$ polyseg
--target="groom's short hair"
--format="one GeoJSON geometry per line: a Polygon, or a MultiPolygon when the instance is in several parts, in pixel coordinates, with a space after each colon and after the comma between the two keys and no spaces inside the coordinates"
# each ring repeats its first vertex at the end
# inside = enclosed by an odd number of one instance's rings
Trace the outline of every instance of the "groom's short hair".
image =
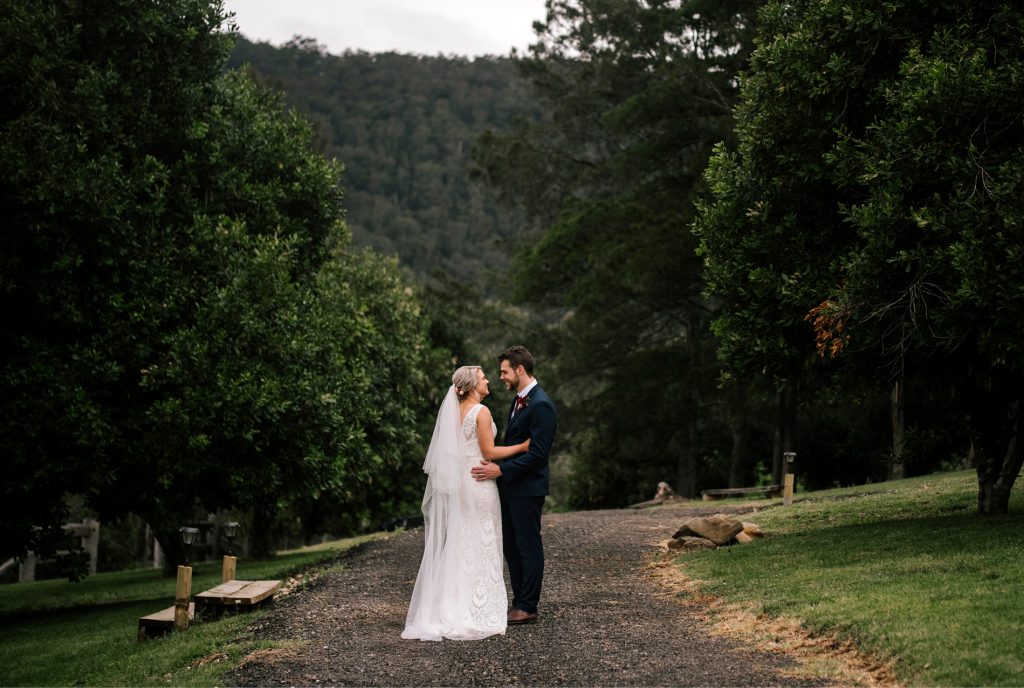
{"type": "Polygon", "coordinates": [[[513,370],[519,366],[522,365],[527,375],[533,377],[534,363],[534,359],[531,353],[523,346],[516,345],[508,348],[498,356],[499,365],[503,361],[508,361],[513,370]]]}

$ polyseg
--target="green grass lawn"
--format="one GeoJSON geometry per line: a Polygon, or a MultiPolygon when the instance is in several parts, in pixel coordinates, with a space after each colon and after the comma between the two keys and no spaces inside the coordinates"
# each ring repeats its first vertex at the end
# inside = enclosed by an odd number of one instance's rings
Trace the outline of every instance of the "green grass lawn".
{"type": "Polygon", "coordinates": [[[852,639],[864,650],[895,659],[899,679],[913,685],[970,686],[1024,684],[1024,485],[1018,480],[1008,517],[976,516],[976,478],[974,472],[962,471],[855,488],[804,494],[791,507],[774,507],[743,518],[763,526],[767,538],[751,544],[680,556],[677,563],[685,574],[701,582],[702,590],[770,615],[800,619],[805,627],[852,639]]]}
{"type": "MultiPolygon", "coordinates": [[[[261,612],[225,616],[217,621],[192,623],[188,631],[142,642],[137,642],[137,618],[173,605],[175,582],[154,570],[138,570],[94,575],[79,583],[51,580],[0,586],[0,686],[138,685],[217,686],[223,673],[237,665],[247,652],[270,645],[256,641],[244,630],[261,612]],[[196,662],[203,657],[219,661],[196,662]]],[[[334,561],[340,552],[371,538],[366,537],[337,541],[282,554],[269,561],[238,561],[238,578],[247,580],[282,579],[305,568],[334,561]]],[[[220,583],[220,562],[196,563],[193,573],[193,593],[205,590],[220,583]]]]}

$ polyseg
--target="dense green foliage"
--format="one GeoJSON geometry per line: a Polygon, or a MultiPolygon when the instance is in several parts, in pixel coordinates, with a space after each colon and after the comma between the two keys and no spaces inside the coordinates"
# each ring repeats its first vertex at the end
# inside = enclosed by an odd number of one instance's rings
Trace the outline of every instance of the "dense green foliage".
{"type": "MultiPolygon", "coordinates": [[[[488,128],[505,129],[517,118],[536,118],[537,110],[508,58],[421,57],[416,55],[348,53],[338,56],[328,54],[311,39],[297,39],[280,48],[238,40],[231,57],[231,65],[250,65],[261,80],[285,92],[288,103],[304,111],[315,125],[319,146],[325,155],[343,162],[347,220],[356,242],[388,255],[397,255],[401,263],[424,276],[440,270],[461,280],[469,280],[509,262],[503,243],[523,227],[522,213],[497,208],[492,190],[469,181],[467,165],[474,140],[488,128]]],[[[489,291],[492,280],[484,280],[480,287],[489,291]]]]}
{"type": "Polygon", "coordinates": [[[948,451],[972,449],[979,459],[980,509],[1004,512],[1009,491],[1020,469],[1020,307],[1021,197],[1024,125],[1020,122],[1024,19],[1016,2],[905,2],[769,2],[760,13],[761,31],[737,112],[737,147],[720,147],[707,172],[713,196],[703,205],[696,226],[711,294],[723,304],[714,326],[722,341],[721,358],[736,372],[770,369],[794,388],[807,378],[816,351],[839,360],[825,369],[833,384],[851,396],[858,378],[880,387],[896,382],[918,397],[920,435],[940,433],[948,451]]]}
{"type": "Polygon", "coordinates": [[[233,38],[222,32],[220,3],[191,0],[145,5],[125,1],[83,6],[15,2],[0,20],[5,53],[0,65],[4,83],[10,85],[0,119],[0,194],[8,229],[0,239],[2,302],[8,321],[0,340],[0,439],[6,456],[0,499],[0,559],[34,549],[44,556],[57,549],[66,493],[82,494],[104,520],[130,511],[145,517],[168,552],[176,552],[175,528],[195,509],[250,509],[265,535],[276,512],[285,507],[345,514],[357,523],[366,510],[392,508],[416,491],[400,474],[414,472],[421,442],[418,423],[434,377],[424,321],[390,263],[351,247],[342,216],[338,167],[312,151],[312,128],[275,96],[239,73],[223,71],[233,38]]]}
{"type": "Polygon", "coordinates": [[[482,140],[475,158],[488,179],[541,223],[544,231],[536,242],[522,242],[516,276],[520,295],[535,307],[565,313],[555,332],[560,403],[568,419],[559,441],[573,457],[569,502],[576,506],[618,505],[650,496],[659,480],[669,480],[681,493],[693,495],[700,482],[723,480],[723,461],[713,459],[729,453],[729,424],[738,404],[716,391],[717,366],[707,324],[712,306],[700,295],[703,286],[693,238],[686,229],[712,144],[729,136],[736,90],[732,75],[743,66],[750,43],[755,2],[650,2],[587,0],[577,2],[549,1],[547,19],[528,55],[520,64],[549,116],[538,123],[523,123],[510,133],[493,132],[482,140]]]}

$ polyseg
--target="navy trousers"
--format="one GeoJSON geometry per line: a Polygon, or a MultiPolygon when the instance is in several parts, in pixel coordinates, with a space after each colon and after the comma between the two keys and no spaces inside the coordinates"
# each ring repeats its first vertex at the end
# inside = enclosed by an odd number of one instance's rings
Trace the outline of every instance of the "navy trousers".
{"type": "Polygon", "coordinates": [[[508,565],[513,596],[512,606],[528,613],[537,612],[544,569],[544,557],[541,535],[541,512],[546,497],[503,497],[501,501],[504,556],[508,565]]]}

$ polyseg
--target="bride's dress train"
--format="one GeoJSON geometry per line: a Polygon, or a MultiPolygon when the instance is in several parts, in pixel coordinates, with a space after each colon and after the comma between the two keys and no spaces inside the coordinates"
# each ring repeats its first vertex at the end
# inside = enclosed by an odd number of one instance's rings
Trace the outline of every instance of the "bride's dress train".
{"type": "MultiPolygon", "coordinates": [[[[429,451],[426,467],[430,475],[423,505],[425,521],[425,550],[416,582],[402,638],[426,640],[454,639],[472,640],[505,633],[507,622],[507,595],[504,582],[500,504],[494,480],[474,481],[469,470],[483,459],[477,437],[476,419],[482,405],[478,404],[467,413],[448,452],[436,455],[433,471],[428,466],[432,459],[429,451]],[[445,476],[444,471],[449,467],[458,469],[445,476]]],[[[431,446],[431,452],[444,443],[445,422],[458,423],[457,409],[453,422],[442,408],[431,446]]]]}

